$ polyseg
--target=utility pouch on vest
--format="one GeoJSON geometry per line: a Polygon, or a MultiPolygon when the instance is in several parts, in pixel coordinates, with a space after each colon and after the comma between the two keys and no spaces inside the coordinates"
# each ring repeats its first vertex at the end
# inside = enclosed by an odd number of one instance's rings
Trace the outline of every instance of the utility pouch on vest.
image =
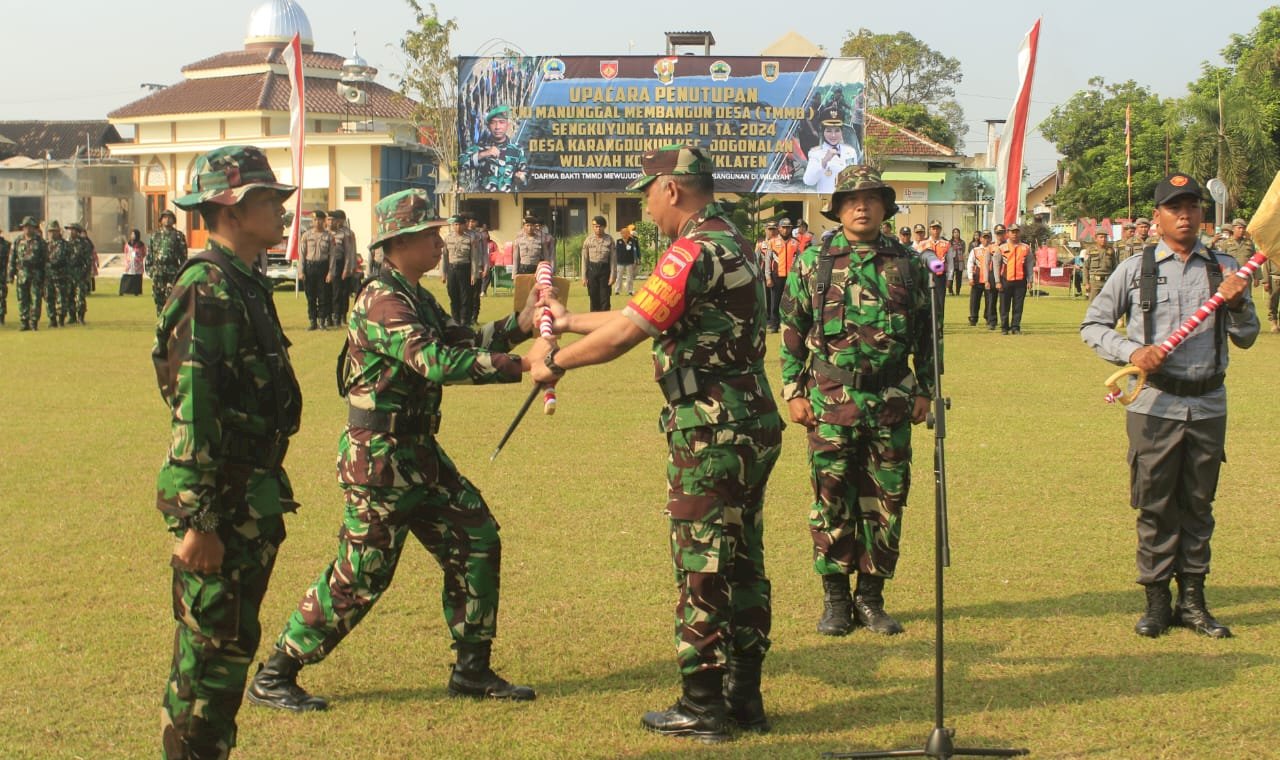
{"type": "Polygon", "coordinates": [[[668,403],[673,404],[693,396],[699,395],[705,386],[704,379],[698,371],[691,367],[675,367],[657,379],[658,385],[668,403]]]}

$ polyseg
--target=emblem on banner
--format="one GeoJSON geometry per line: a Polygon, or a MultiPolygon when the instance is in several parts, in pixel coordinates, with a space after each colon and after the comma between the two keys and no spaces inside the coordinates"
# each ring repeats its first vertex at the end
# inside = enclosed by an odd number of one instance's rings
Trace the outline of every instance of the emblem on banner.
{"type": "Polygon", "coordinates": [[[762,77],[765,81],[770,83],[776,81],[780,72],[780,67],[778,61],[763,61],[761,64],[761,71],[762,77]]]}
{"type": "Polygon", "coordinates": [[[601,60],[599,63],[599,70],[600,74],[604,79],[611,80],[617,77],[619,70],[619,60],[601,60]]]}
{"type": "Polygon", "coordinates": [[[664,84],[668,84],[674,79],[675,73],[675,68],[678,61],[677,57],[665,57],[657,59],[654,65],[654,72],[658,80],[664,84]]]}
{"type": "Polygon", "coordinates": [[[561,59],[553,57],[545,61],[542,66],[543,78],[548,81],[559,80],[564,80],[566,68],[564,63],[561,59]]]}
{"type": "Polygon", "coordinates": [[[710,65],[709,72],[713,81],[726,81],[730,78],[731,72],[731,68],[729,64],[722,60],[718,60],[710,65]]]}

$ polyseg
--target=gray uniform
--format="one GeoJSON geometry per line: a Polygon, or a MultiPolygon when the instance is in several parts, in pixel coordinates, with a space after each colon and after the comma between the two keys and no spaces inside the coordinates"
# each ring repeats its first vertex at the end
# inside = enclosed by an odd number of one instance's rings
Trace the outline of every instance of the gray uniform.
{"type": "MultiPolygon", "coordinates": [[[[1222,384],[1228,362],[1228,341],[1223,339],[1216,357],[1213,319],[1184,339],[1127,409],[1132,506],[1138,510],[1137,582],[1146,585],[1168,580],[1175,574],[1207,574],[1214,523],[1212,506],[1224,451],[1226,423],[1226,392],[1222,384]]],[[[1121,262],[1090,305],[1081,327],[1081,337],[1101,358],[1122,366],[1143,345],[1146,316],[1141,309],[1139,289],[1142,255],[1121,262]],[[1113,327],[1122,316],[1128,321],[1125,335],[1113,327]]],[[[1207,265],[1215,258],[1226,277],[1238,267],[1233,258],[1198,245],[1184,264],[1162,241],[1156,249],[1157,274],[1153,342],[1162,342],[1211,296],[1207,265]]],[[[1260,329],[1257,314],[1246,290],[1244,305],[1238,313],[1220,310],[1229,342],[1243,349],[1252,345],[1260,329]]]]}

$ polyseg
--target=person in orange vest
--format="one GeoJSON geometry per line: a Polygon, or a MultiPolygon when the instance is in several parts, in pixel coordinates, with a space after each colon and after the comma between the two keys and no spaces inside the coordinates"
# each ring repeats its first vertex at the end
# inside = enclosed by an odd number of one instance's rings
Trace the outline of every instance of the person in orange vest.
{"type": "MultiPolygon", "coordinates": [[[[929,225],[928,236],[921,244],[918,250],[926,256],[926,265],[928,265],[928,254],[932,254],[942,265],[942,272],[935,271],[935,277],[942,278],[938,291],[934,291],[937,304],[937,311],[938,325],[942,325],[943,320],[948,278],[952,276],[952,254],[950,242],[941,238],[942,224],[934,219],[929,225]]],[[[932,284],[938,284],[937,280],[932,284]]]]}
{"type": "Polygon", "coordinates": [[[768,298],[768,332],[778,333],[780,325],[780,304],[786,285],[786,280],[796,256],[800,250],[796,239],[792,237],[793,225],[789,218],[782,218],[778,224],[779,234],[768,241],[768,249],[764,268],[768,298]]]}
{"type": "Polygon", "coordinates": [[[798,221],[795,235],[798,250],[802,252],[808,248],[814,239],[814,235],[809,230],[808,223],[802,219],[798,221]]]}
{"type": "Polygon", "coordinates": [[[991,269],[989,259],[991,249],[991,232],[983,231],[980,237],[980,243],[969,252],[966,262],[965,269],[970,286],[969,325],[976,326],[978,321],[979,307],[985,303],[984,318],[991,330],[995,327],[995,310],[993,306],[994,289],[991,285],[991,269]]]}
{"type": "Polygon", "coordinates": [[[1020,325],[1027,288],[1032,273],[1031,254],[1029,246],[1020,242],[1020,231],[1016,222],[1008,226],[1008,241],[999,247],[1000,278],[996,285],[1000,293],[1000,321],[1002,334],[1021,334],[1020,325]]]}

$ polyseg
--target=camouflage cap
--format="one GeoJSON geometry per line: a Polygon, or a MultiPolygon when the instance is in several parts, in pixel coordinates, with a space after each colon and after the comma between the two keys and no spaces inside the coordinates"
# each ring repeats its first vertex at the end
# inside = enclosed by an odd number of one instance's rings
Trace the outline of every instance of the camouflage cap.
{"type": "Polygon", "coordinates": [[[162,210],[159,216],[159,219],[163,220],[166,216],[172,219],[176,222],[176,214],[172,210],[165,208],[167,209],[162,210]]]}
{"type": "Polygon", "coordinates": [[[834,191],[823,207],[821,214],[829,220],[839,222],[838,208],[844,195],[867,190],[878,190],[884,200],[886,218],[894,216],[898,210],[895,190],[882,181],[879,171],[869,165],[850,165],[843,168],[837,177],[834,191]]]}
{"type": "Polygon", "coordinates": [[[84,232],[85,230],[81,223],[76,221],[74,221],[65,225],[65,229],[70,230],[75,230],[80,232],[84,232]]]}
{"type": "Polygon", "coordinates": [[[421,189],[408,189],[387,196],[378,203],[375,209],[377,224],[376,236],[369,245],[369,249],[373,250],[383,245],[392,238],[417,232],[422,230],[445,225],[449,222],[439,216],[437,201],[433,194],[421,189]]]}
{"type": "Polygon", "coordinates": [[[57,220],[49,220],[46,225],[46,231],[61,231],[61,226],[57,220]]]}
{"type": "Polygon", "coordinates": [[[23,217],[19,227],[37,227],[38,229],[39,223],[32,215],[28,215],[23,217]]]}
{"type": "Polygon", "coordinates": [[[1235,218],[1232,222],[1232,227],[1247,227],[1247,222],[1242,218],[1235,218]]]}
{"type": "Polygon", "coordinates": [[[211,151],[199,157],[193,167],[190,193],[174,201],[175,205],[185,210],[193,209],[204,203],[213,203],[226,206],[238,204],[250,190],[261,187],[275,190],[287,198],[297,190],[295,186],[278,183],[264,152],[257,147],[233,145],[211,151]]]}
{"type": "Polygon", "coordinates": [[[699,146],[676,143],[643,154],[641,161],[641,175],[625,188],[629,192],[642,190],[660,175],[682,176],[687,175],[711,175],[715,168],[710,155],[699,146]]]}

